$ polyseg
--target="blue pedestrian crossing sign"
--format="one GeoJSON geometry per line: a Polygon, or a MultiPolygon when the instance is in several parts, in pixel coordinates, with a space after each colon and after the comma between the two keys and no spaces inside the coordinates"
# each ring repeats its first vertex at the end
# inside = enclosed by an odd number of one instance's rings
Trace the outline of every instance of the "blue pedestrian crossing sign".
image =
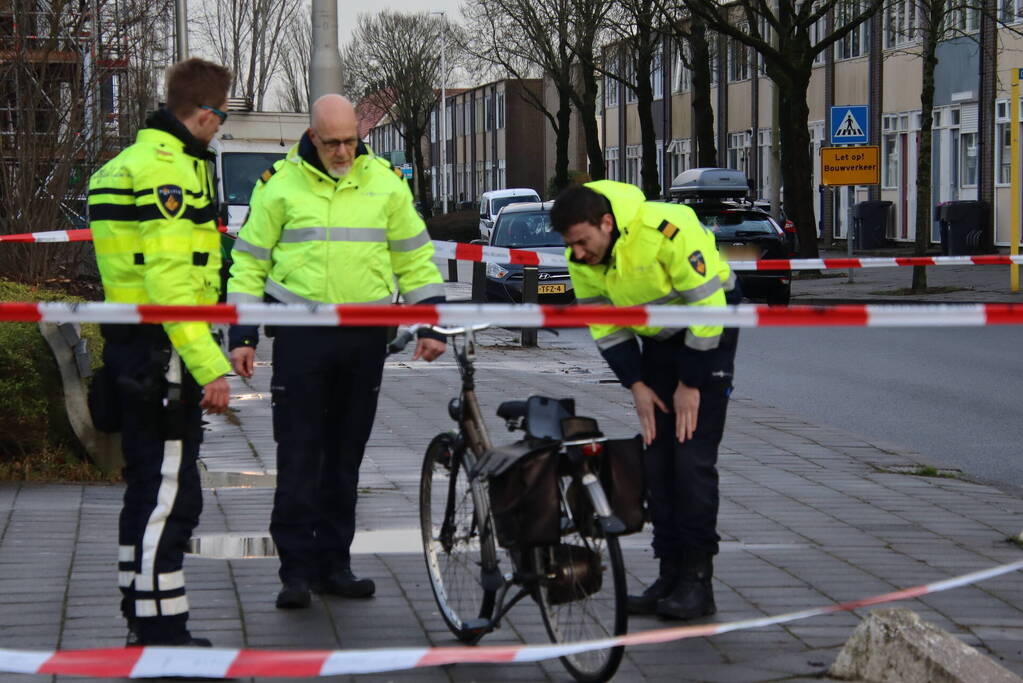
{"type": "Polygon", "coordinates": [[[830,140],[833,145],[842,144],[865,144],[869,142],[868,135],[868,105],[855,105],[853,106],[833,106],[830,110],[830,140]]]}

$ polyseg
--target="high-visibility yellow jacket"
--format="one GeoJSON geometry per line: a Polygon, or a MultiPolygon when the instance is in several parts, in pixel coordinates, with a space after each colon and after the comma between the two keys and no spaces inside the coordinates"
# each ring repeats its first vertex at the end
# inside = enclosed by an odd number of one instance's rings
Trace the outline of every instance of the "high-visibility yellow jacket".
{"type": "MultiPolygon", "coordinates": [[[[217,303],[220,284],[220,236],[216,228],[214,194],[205,154],[181,123],[163,110],[149,120],[150,127],[140,130],[134,143],[98,170],[90,179],[88,198],[90,224],[106,302],[173,305],[197,305],[217,303]]],[[[210,324],[202,322],[164,323],[168,338],[197,382],[202,386],[230,371],[229,363],[211,334],[210,324]]]]}
{"type": "MultiPolygon", "coordinates": [[[[617,235],[603,264],[590,265],[574,260],[569,249],[565,250],[578,304],[612,304],[618,306],[665,305],[720,306],[726,305],[725,292],[734,286],[735,277],[728,265],[719,255],[713,233],[702,226],[692,209],[684,205],[647,201],[639,188],[629,184],[604,180],[585,184],[609,200],[617,228],[617,235]]],[[[681,329],[638,326],[630,327],[602,324],[589,325],[593,337],[605,357],[621,344],[635,343],[636,335],[657,340],[665,340],[679,333],[681,329]]],[[[685,330],[684,345],[695,351],[710,351],[718,346],[722,333],[721,326],[693,325],[685,330]]]]}
{"type": "Polygon", "coordinates": [[[366,150],[355,158],[351,171],[341,180],[333,179],[310,161],[314,152],[306,137],[258,181],[250,200],[250,212],[234,246],[227,301],[234,303],[262,301],[264,293],[283,303],[361,303],[388,304],[393,300],[395,275],[398,288],[407,303],[417,303],[444,296],[444,287],[438,268],[431,262],[434,250],[422,219],[417,215],[407,184],[396,176],[388,162],[366,150]]]}

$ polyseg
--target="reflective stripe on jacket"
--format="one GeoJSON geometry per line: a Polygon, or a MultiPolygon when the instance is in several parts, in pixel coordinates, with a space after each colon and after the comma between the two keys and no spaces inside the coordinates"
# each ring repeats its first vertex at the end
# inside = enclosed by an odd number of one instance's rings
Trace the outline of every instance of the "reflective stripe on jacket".
{"type": "Polygon", "coordinates": [[[391,303],[395,289],[394,277],[406,303],[415,303],[444,294],[442,277],[432,261],[434,250],[423,221],[416,212],[407,184],[393,173],[388,162],[369,153],[358,155],[344,179],[334,180],[301,157],[299,144],[292,148],[286,158],[275,163],[273,172],[264,174],[252,194],[249,214],[234,247],[228,301],[234,303],[263,301],[264,292],[284,303],[391,303]]]}
{"type": "MultiPolygon", "coordinates": [[[[616,306],[669,305],[725,306],[725,294],[734,284],[734,275],[725,261],[720,258],[713,233],[702,226],[692,209],[684,205],[647,201],[639,188],[629,184],[606,180],[587,183],[588,187],[606,197],[610,203],[619,233],[604,264],[591,265],[572,260],[570,248],[565,251],[578,303],[610,303],[616,306]]],[[[600,324],[589,326],[598,347],[603,351],[640,336],[666,340],[680,329],[639,326],[631,327],[600,324]]],[[[710,350],[717,347],[722,331],[720,326],[694,325],[686,330],[685,345],[695,350],[710,350]]]]}
{"type": "MultiPolygon", "coordinates": [[[[218,303],[221,257],[210,176],[206,161],[188,154],[183,141],[171,133],[155,128],[140,129],[135,142],[98,170],[90,179],[88,198],[90,224],[106,302],[171,305],[201,305],[218,303]]],[[[202,322],[164,323],[163,328],[198,384],[203,385],[231,371],[228,362],[211,335],[210,324],[202,322]]]]}

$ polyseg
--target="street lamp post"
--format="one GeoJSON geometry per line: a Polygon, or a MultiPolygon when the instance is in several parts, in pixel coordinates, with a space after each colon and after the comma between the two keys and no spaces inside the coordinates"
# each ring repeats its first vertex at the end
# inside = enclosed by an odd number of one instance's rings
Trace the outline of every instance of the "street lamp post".
{"type": "Polygon", "coordinates": [[[441,38],[441,74],[440,123],[441,138],[440,145],[440,185],[442,197],[442,213],[447,214],[447,193],[446,154],[446,143],[447,139],[446,130],[447,125],[446,102],[446,9],[430,11],[431,15],[441,15],[443,24],[441,38]]]}

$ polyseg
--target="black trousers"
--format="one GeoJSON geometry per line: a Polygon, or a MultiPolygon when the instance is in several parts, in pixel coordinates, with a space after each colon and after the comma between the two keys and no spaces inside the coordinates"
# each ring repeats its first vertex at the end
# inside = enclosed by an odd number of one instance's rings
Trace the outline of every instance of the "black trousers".
{"type": "Polygon", "coordinates": [[[175,353],[172,360],[169,341],[158,327],[131,332],[105,330],[104,364],[117,386],[115,399],[120,406],[125,492],[119,522],[118,584],[122,593],[122,614],[134,622],[142,643],[166,643],[187,635],[188,604],[182,567],[184,552],[202,510],[202,495],[196,464],[201,438],[200,390],[175,353]],[[178,364],[181,386],[173,392],[171,404],[165,404],[169,389],[165,375],[169,362],[178,364]]]}
{"type": "Polygon", "coordinates": [[[350,566],[350,546],[354,536],[359,470],[375,415],[385,356],[386,328],[314,328],[278,327],[275,332],[272,386],[274,434],[277,445],[277,482],[270,528],[281,562],[279,573],[282,582],[301,580],[313,581],[350,566]]]}
{"type": "MultiPolygon", "coordinates": [[[[719,445],[722,439],[731,387],[731,356],[719,364],[718,376],[709,378],[700,390],[700,404],[694,437],[681,444],[676,438],[675,415],[672,409],[674,392],[679,382],[677,369],[679,340],[665,342],[643,339],[643,380],[672,411],[666,414],[655,408],[656,438],[646,450],[644,457],[648,503],[653,529],[653,549],[656,557],[682,561],[690,554],[716,555],[720,538],[716,531],[719,502],[719,485],[716,465],[719,445]]],[[[734,341],[732,347],[722,352],[734,354],[734,341]]]]}

